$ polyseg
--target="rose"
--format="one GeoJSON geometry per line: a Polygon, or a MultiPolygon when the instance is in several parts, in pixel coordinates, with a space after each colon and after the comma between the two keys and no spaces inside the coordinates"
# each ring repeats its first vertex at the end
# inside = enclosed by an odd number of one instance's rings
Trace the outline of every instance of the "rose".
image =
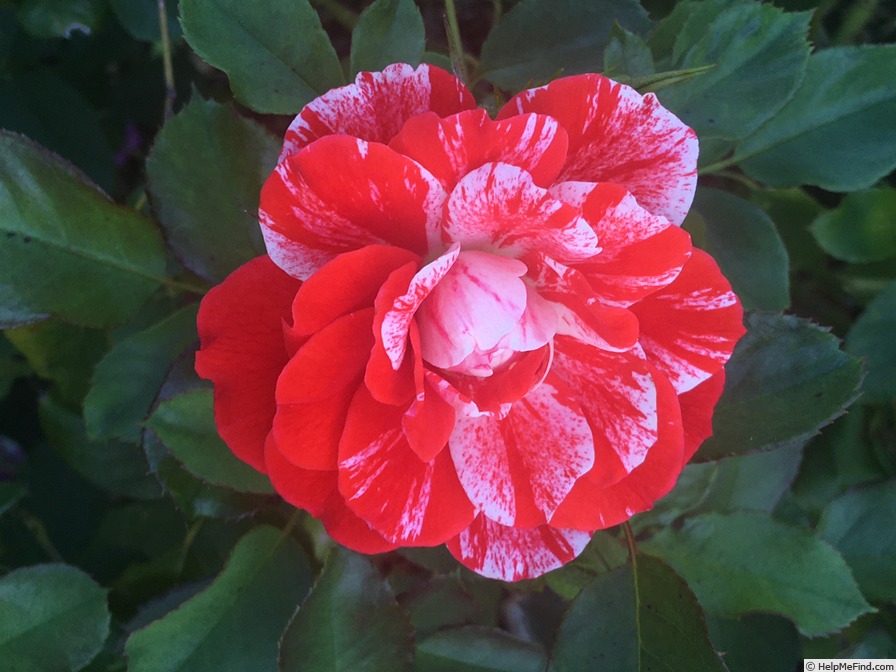
{"type": "Polygon", "coordinates": [[[741,306],[714,262],[679,227],[692,201],[696,180],[696,135],[656,100],[596,74],[564,78],[512,98],[492,121],[457,79],[436,67],[397,64],[321,96],[306,106],[287,131],[279,162],[262,190],[259,215],[268,253],[239,268],[204,298],[198,320],[201,345],[195,368],[215,386],[215,415],[220,434],[238,457],[267,475],[283,499],[321,519],[333,539],[362,553],[444,544],[464,565],[486,576],[515,580],[539,575],[576,557],[595,530],[621,523],[666,494],[701,441],[711,433],[711,413],[722,391],[724,366],[743,331],[741,306]]]}

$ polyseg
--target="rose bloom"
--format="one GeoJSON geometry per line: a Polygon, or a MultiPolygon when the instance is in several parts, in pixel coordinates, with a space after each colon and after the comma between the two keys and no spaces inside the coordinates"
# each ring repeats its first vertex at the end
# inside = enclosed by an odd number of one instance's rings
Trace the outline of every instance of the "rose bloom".
{"type": "Polygon", "coordinates": [[[649,95],[595,74],[563,78],[513,97],[492,121],[458,79],[437,67],[396,64],[327,93],[308,104],[288,128],[278,164],[262,189],[259,214],[268,253],[237,269],[203,299],[198,319],[201,342],[195,369],[213,383],[218,431],[236,456],[268,476],[282,498],[318,518],[335,541],[362,553],[381,553],[398,547],[445,545],[462,564],[485,576],[511,580],[535,577],[575,559],[597,529],[620,524],[667,493],[700,443],[711,433],[711,414],[723,388],[723,367],[742,333],[742,308],[715,262],[679,227],[691,204],[696,184],[697,139],[695,133],[649,95]]]}

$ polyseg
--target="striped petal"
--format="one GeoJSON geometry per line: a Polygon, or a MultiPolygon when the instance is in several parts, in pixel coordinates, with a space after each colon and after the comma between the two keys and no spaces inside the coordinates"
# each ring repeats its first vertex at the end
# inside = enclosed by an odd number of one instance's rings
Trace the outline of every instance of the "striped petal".
{"type": "Polygon", "coordinates": [[[460,179],[470,172],[487,163],[498,162],[506,163],[528,171],[536,185],[546,187],[553,183],[565,161],[568,142],[565,132],[554,119],[541,115],[524,115],[497,122],[491,120],[485,110],[478,109],[460,113],[444,119],[435,114],[423,114],[408,120],[400,132],[389,144],[393,149],[416,160],[440,180],[447,191],[451,191],[460,179]]]}
{"type": "Polygon", "coordinates": [[[686,392],[718,372],[729,359],[736,343],[745,332],[742,322],[743,311],[739,301],[713,259],[702,250],[694,249],[690,259],[674,282],[631,307],[638,317],[641,327],[640,343],[649,358],[671,381],[677,392],[686,392]]]}
{"type": "Polygon", "coordinates": [[[466,248],[493,249],[519,256],[528,251],[539,251],[561,261],[584,260],[599,252],[596,234],[575,208],[551,197],[548,192],[535,184],[531,175],[527,171],[506,163],[490,163],[472,171],[460,180],[448,199],[444,231],[450,240],[462,242],[466,248]]]}
{"type": "Polygon", "coordinates": [[[276,408],[274,392],[279,374],[289,358],[284,343],[283,324],[289,317],[291,304],[301,283],[282,272],[266,255],[250,261],[233,272],[219,285],[210,290],[201,303],[197,321],[201,347],[196,356],[196,370],[199,376],[213,382],[215,416],[219,434],[236,456],[260,471],[265,471],[264,442],[271,428],[276,408]]]}
{"type": "Polygon", "coordinates": [[[442,543],[470,524],[474,516],[473,507],[461,487],[447,451],[441,451],[431,462],[423,462],[409,446],[402,430],[402,410],[392,406],[379,404],[363,386],[352,401],[339,450],[339,489],[351,509],[391,542],[408,546],[430,546],[442,543]]]}
{"type": "Polygon", "coordinates": [[[431,111],[442,117],[475,107],[475,101],[470,93],[456,77],[439,68],[423,64],[415,69],[406,64],[391,64],[379,72],[360,72],[354,83],[331,90],[308,104],[291,124],[286,133],[280,159],[297,152],[312,142],[328,135],[343,134],[374,142],[387,143],[397,134],[407,120],[417,115],[431,111]]]}
{"type": "Polygon", "coordinates": [[[572,390],[565,383],[549,375],[547,380],[513,405],[504,419],[488,416],[459,418],[449,444],[451,455],[461,483],[473,504],[488,518],[504,525],[520,527],[529,527],[543,523],[550,517],[572,488],[576,480],[593,467],[594,451],[592,433],[572,390]]]}
{"type": "Polygon", "coordinates": [[[439,242],[442,208],[446,195],[439,182],[415,162],[381,144],[370,143],[347,136],[328,136],[280,162],[263,187],[260,200],[259,217],[269,255],[287,273],[304,280],[339,254],[378,244],[394,245],[425,257],[431,243],[439,242]]]}
{"type": "Polygon", "coordinates": [[[447,547],[454,557],[471,570],[489,578],[511,581],[536,578],[573,560],[584,550],[591,538],[592,533],[568,529],[559,529],[545,525],[523,529],[505,526],[479,515],[469,527],[447,543],[447,547]]]}
{"type": "Polygon", "coordinates": [[[556,119],[569,135],[568,157],[559,179],[593,182],[614,182],[624,185],[635,197],[640,205],[655,215],[662,215],[678,226],[683,221],[693,199],[697,177],[696,171],[698,148],[696,133],[663,107],[651,92],[643,96],[630,87],[595,73],[558,79],[543,87],[525,91],[512,98],[499,112],[498,119],[529,113],[546,114],[556,119]]]}

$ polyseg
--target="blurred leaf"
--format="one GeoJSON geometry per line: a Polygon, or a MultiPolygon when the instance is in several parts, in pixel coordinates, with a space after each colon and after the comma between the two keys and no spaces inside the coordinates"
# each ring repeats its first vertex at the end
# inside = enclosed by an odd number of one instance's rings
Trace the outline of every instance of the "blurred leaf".
{"type": "Polygon", "coordinates": [[[362,14],[352,33],[351,54],[351,71],[352,75],[362,71],[379,71],[389,64],[401,62],[416,66],[420,63],[425,45],[425,35],[423,21],[420,11],[412,0],[376,0],[362,14]]]}
{"type": "Polygon", "coordinates": [[[177,670],[193,672],[217,672],[276,669],[277,640],[291,614],[310,585],[310,574],[306,558],[296,542],[278,529],[265,526],[250,531],[235,547],[225,567],[208,588],[162,618],[135,632],[128,638],[125,648],[131,672],[167,672],[177,670]]]}
{"type": "Polygon", "coordinates": [[[787,190],[756,190],[751,193],[751,201],[762,208],[773,221],[786,248],[792,270],[817,270],[825,263],[826,256],[816,242],[809,229],[810,225],[824,209],[804,191],[799,189],[787,190]]]}
{"type": "Polygon", "coordinates": [[[71,408],[78,408],[88,390],[89,380],[95,366],[107,348],[107,337],[103,331],[72,326],[57,320],[46,320],[40,323],[5,331],[6,338],[24,355],[34,372],[42,378],[53,382],[59,399],[71,408]]]}
{"type": "Polygon", "coordinates": [[[536,644],[516,638],[502,630],[477,626],[465,626],[442,631],[423,639],[417,645],[414,669],[419,672],[544,672],[547,660],[544,650],[536,644]]]}
{"type": "Polygon", "coordinates": [[[4,398],[8,394],[13,383],[18,378],[25,377],[31,374],[31,368],[22,355],[20,355],[12,345],[10,341],[0,336],[0,399],[4,398]]]}
{"type": "Polygon", "coordinates": [[[218,435],[214,419],[212,390],[201,389],[185,393],[160,403],[147,422],[147,426],[154,431],[173,454],[192,474],[210,483],[230,488],[239,492],[262,494],[273,494],[269,479],[235,457],[218,435]]]}
{"type": "Polygon", "coordinates": [[[309,670],[326,670],[330,672],[382,672],[407,669],[413,657],[413,635],[408,615],[397,603],[390,587],[380,576],[367,558],[336,546],[331,552],[321,575],[284,632],[280,644],[279,671],[286,672],[309,670]]]}
{"type": "Polygon", "coordinates": [[[798,444],[840,415],[855,398],[862,376],[861,362],[838,349],[838,340],[823,328],[791,316],[751,314],[745,320],[748,331],[738,344],[726,368],[726,385],[713,417],[713,435],[699,448],[698,457],[704,460],[717,459],[722,456],[798,444]]]}
{"type": "Polygon", "coordinates": [[[0,310],[0,324],[26,323],[43,314],[52,313],[74,323],[96,327],[122,323],[135,314],[167,275],[164,247],[159,233],[147,218],[112,202],[69,165],[56,156],[21,136],[0,131],[0,301],[13,309],[0,310]]]}
{"type": "Polygon", "coordinates": [[[810,13],[788,14],[770,4],[706,2],[694,7],[675,43],[676,58],[672,66],[681,69],[710,65],[716,66],[700,76],[663,90],[659,97],[662,103],[696,131],[698,135],[736,139],[744,138],[773,116],[793,95],[804,75],[810,49],[807,37],[810,13]]]}
{"type": "Polygon", "coordinates": [[[655,70],[652,53],[647,45],[641,37],[615,24],[611,33],[609,42],[604,50],[603,61],[603,70],[604,74],[619,81],[627,81],[632,78],[647,77],[655,74],[655,70]],[[624,76],[625,80],[620,80],[620,75],[624,76]]]}
{"type": "Polygon", "coordinates": [[[445,627],[471,624],[481,609],[476,600],[456,574],[452,575],[438,575],[421,585],[398,596],[399,603],[409,614],[417,640],[424,638],[445,627]]]}
{"type": "Polygon", "coordinates": [[[681,530],[666,528],[640,546],[643,550],[664,559],[686,580],[707,612],[724,617],[734,617],[755,611],[777,613],[792,619],[801,632],[809,636],[818,636],[841,629],[861,615],[873,611],[860,592],[843,558],[832,548],[803,529],[784,525],[759,512],[737,512],[725,515],[712,513],[686,520],[681,530]]]}
{"type": "Polygon", "coordinates": [[[792,672],[799,669],[803,656],[797,631],[791,622],[782,617],[766,614],[749,614],[737,619],[707,618],[710,636],[715,648],[721,653],[726,664],[731,672],[792,672]]]}
{"type": "Polygon", "coordinates": [[[637,0],[604,0],[600,2],[582,2],[578,0],[522,0],[506,13],[487,37],[482,47],[480,65],[481,75],[501,88],[516,91],[533,84],[541,84],[557,77],[589,72],[596,72],[602,70],[601,55],[608,44],[615,24],[635,33],[645,32],[651,25],[646,13],[637,0]]]}
{"type": "Polygon", "coordinates": [[[43,397],[39,406],[41,425],[53,447],[72,468],[93,484],[113,494],[138,499],[147,499],[158,497],[161,493],[157,483],[150,475],[144,454],[138,445],[119,441],[102,442],[88,440],[82,419],[78,415],[64,408],[48,397],[43,397]]]}
{"type": "Polygon", "coordinates": [[[700,188],[697,192],[693,207],[703,216],[705,225],[703,248],[714,257],[746,309],[782,310],[789,306],[788,256],[774,224],[762,210],[748,201],[729,193],[713,189],[700,188]]]}
{"type": "Polygon", "coordinates": [[[868,599],[896,601],[896,537],[893,533],[893,523],[896,519],[896,481],[891,480],[848,492],[833,500],[824,512],[817,528],[818,535],[836,547],[850,566],[859,585],[868,599]]]}
{"type": "Polygon", "coordinates": [[[115,187],[115,166],[109,141],[100,123],[100,116],[84,96],[65,81],[49,72],[38,70],[20,74],[6,81],[0,80],[0,128],[21,133],[74,163],[107,191],[115,187]]]}
{"type": "Polygon", "coordinates": [[[7,482],[0,482],[0,517],[9,510],[21,499],[25,496],[26,492],[24,487],[18,483],[6,481],[7,482]]]}
{"type": "Polygon", "coordinates": [[[315,97],[344,82],[338,58],[317,14],[306,0],[294,0],[284,3],[258,3],[239,0],[181,0],[181,22],[187,41],[200,57],[229,75],[232,89],[237,100],[258,112],[280,114],[294,114],[315,97]]]}
{"type": "Polygon", "coordinates": [[[672,672],[723,672],[727,669],[710,644],[702,611],[686,583],[668,567],[657,559],[638,555],[636,570],[629,564],[594,579],[572,602],[560,627],[552,656],[552,672],[612,669],[616,672],[646,671],[660,668],[672,672]]]}
{"type": "Polygon", "coordinates": [[[154,210],[164,228],[169,245],[186,267],[206,279],[219,282],[239,266],[265,251],[257,219],[258,198],[263,183],[276,164],[280,143],[262,127],[236,114],[232,107],[203,99],[195,94],[188,106],[166,124],[158,135],[146,163],[148,186],[154,210]]]}
{"type": "Polygon", "coordinates": [[[846,337],[846,349],[855,355],[865,358],[868,374],[863,387],[863,402],[885,402],[896,397],[896,350],[893,346],[893,334],[896,329],[896,281],[893,281],[871,302],[855,322],[846,337]]]}
{"type": "Polygon", "coordinates": [[[100,28],[106,11],[106,0],[23,0],[18,9],[18,19],[27,32],[35,37],[42,38],[64,37],[69,38],[77,32],[89,35],[100,28]]]}
{"type": "Polygon", "coordinates": [[[573,561],[545,575],[545,580],[552,590],[565,599],[572,599],[596,577],[607,573],[623,565],[627,560],[628,552],[624,545],[609,532],[598,530],[594,535],[585,550],[573,561]]]}
{"type": "Polygon", "coordinates": [[[89,663],[100,651],[109,633],[110,616],[106,603],[106,592],[81,570],[61,563],[27,567],[10,572],[0,579],[0,659],[8,672],[39,672],[79,670],[89,663]]]}
{"type": "Polygon", "coordinates": [[[896,189],[875,189],[866,191],[848,194],[836,209],[822,214],[812,224],[812,233],[820,246],[833,257],[852,263],[863,263],[879,261],[896,256],[896,189]]]}
{"type": "Polygon", "coordinates": [[[173,361],[196,340],[196,317],[198,305],[193,303],[159,322],[120,341],[109,351],[96,368],[91,388],[84,401],[84,416],[87,430],[92,439],[101,440],[118,438],[139,443],[143,424],[173,361]],[[127,379],[127,386],[121,383],[127,379]]]}
{"type": "Polygon", "coordinates": [[[850,191],[867,188],[896,167],[896,127],[892,123],[896,110],[896,89],[892,85],[892,73],[896,64],[896,45],[868,45],[860,47],[833,48],[820,51],[811,56],[805,79],[794,97],[775,117],[737,147],[734,158],[748,175],[772,186],[781,187],[809,184],[833,191],[850,191]]]}
{"type": "MultiPolygon", "coordinates": [[[[136,39],[149,42],[155,42],[161,39],[158,4],[158,0],[109,0],[111,8],[119,21],[128,33],[136,39]]],[[[175,41],[181,34],[180,25],[177,20],[178,12],[178,0],[165,0],[169,37],[175,41]]]]}

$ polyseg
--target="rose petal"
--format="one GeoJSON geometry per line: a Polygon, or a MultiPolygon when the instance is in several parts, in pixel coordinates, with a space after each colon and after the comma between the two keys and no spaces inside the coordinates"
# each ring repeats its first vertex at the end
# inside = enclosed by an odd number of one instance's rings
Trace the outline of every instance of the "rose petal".
{"type": "Polygon", "coordinates": [[[656,501],[670,491],[677,480],[683,466],[682,460],[684,440],[681,415],[676,394],[668,380],[654,368],[650,368],[657,392],[657,412],[659,419],[657,440],[649,450],[644,461],[626,476],[614,484],[604,487],[587,477],[580,479],[550,521],[551,525],[587,530],[610,527],[626,521],[634,514],[651,509],[656,501]]]}
{"type": "Polygon", "coordinates": [[[444,231],[450,240],[463,242],[465,248],[492,249],[519,256],[528,251],[539,251],[561,261],[584,260],[599,252],[597,236],[575,208],[551,197],[546,190],[536,185],[528,171],[506,163],[490,163],[472,171],[462,178],[449,196],[444,231]]]}
{"type": "Polygon", "coordinates": [[[233,272],[219,285],[210,290],[202,301],[197,321],[201,347],[196,356],[196,370],[200,377],[213,381],[215,417],[219,433],[235,455],[258,470],[264,472],[264,442],[271,428],[276,407],[274,393],[277,380],[288,356],[284,346],[282,324],[288,317],[292,300],[302,284],[281,271],[266,255],[250,261],[233,272]]]}
{"type": "Polygon", "coordinates": [[[442,119],[436,114],[423,114],[409,119],[400,132],[389,144],[395,150],[416,160],[440,180],[445,189],[450,192],[461,178],[471,171],[491,162],[503,162],[526,170],[538,186],[547,187],[555,180],[565,160],[568,143],[565,132],[554,119],[541,115],[524,115],[497,122],[491,120],[485,110],[478,109],[464,112],[442,119]]]}
{"type": "Polygon", "coordinates": [[[387,143],[396,135],[406,121],[416,115],[431,111],[442,117],[475,107],[475,100],[459,79],[439,68],[424,64],[415,69],[406,64],[391,64],[380,72],[362,72],[357,75],[354,83],[331,90],[308,104],[292,123],[286,133],[280,159],[297,152],[315,140],[331,134],[345,134],[369,141],[387,143]]]}
{"type": "Polygon", "coordinates": [[[614,182],[624,185],[644,208],[680,226],[693,200],[697,177],[696,169],[698,150],[696,133],[660,104],[652,92],[643,96],[630,87],[595,73],[558,79],[543,87],[525,91],[513,97],[499,112],[498,120],[526,113],[544,114],[556,118],[569,135],[568,157],[560,176],[560,180],[578,180],[592,182],[614,182]]]}
{"type": "Polygon", "coordinates": [[[513,405],[508,415],[503,420],[488,416],[459,418],[449,443],[450,452],[461,483],[473,504],[488,518],[505,525],[527,527],[544,523],[564,499],[578,478],[592,468],[594,460],[594,443],[591,431],[573,392],[564,382],[549,374],[547,380],[513,405]]]}
{"type": "Polygon", "coordinates": [[[339,543],[360,553],[373,554],[386,552],[395,548],[394,544],[390,543],[347,507],[337,488],[337,471],[306,470],[295,466],[281,454],[271,437],[266,446],[265,456],[268,472],[275,489],[286,501],[320,519],[330,536],[339,543]]]}
{"type": "Polygon", "coordinates": [[[743,311],[739,301],[713,259],[702,250],[694,249],[690,259],[674,282],[631,307],[641,325],[640,343],[648,357],[671,381],[677,392],[686,392],[719,371],[728,360],[736,343],[745,332],[742,322],[743,311]]]}
{"type": "Polygon", "coordinates": [[[277,166],[262,188],[259,217],[268,251],[275,263],[295,277],[306,279],[333,257],[370,245],[389,244],[425,256],[431,243],[439,243],[442,208],[446,195],[439,182],[418,164],[381,144],[370,143],[347,136],[328,136],[312,144],[299,153],[288,157],[277,166]]]}
{"type": "Polygon", "coordinates": [[[442,451],[429,463],[421,461],[408,444],[401,427],[402,409],[376,402],[363,386],[358,391],[350,408],[339,450],[339,489],[350,508],[391,542],[407,546],[430,546],[443,543],[468,525],[474,517],[473,507],[461,487],[447,451],[442,451]]]}
{"type": "Polygon", "coordinates": [[[511,581],[536,578],[571,561],[584,550],[591,538],[592,533],[575,530],[559,529],[545,525],[522,529],[504,526],[491,520],[480,514],[469,527],[447,543],[447,547],[454,557],[471,570],[489,578],[511,581]]]}
{"type": "Polygon", "coordinates": [[[685,442],[683,463],[687,463],[693,456],[701,444],[713,434],[712,418],[714,409],[723,391],[725,382],[725,370],[721,369],[706,380],[687,392],[679,394],[685,442]]]}

